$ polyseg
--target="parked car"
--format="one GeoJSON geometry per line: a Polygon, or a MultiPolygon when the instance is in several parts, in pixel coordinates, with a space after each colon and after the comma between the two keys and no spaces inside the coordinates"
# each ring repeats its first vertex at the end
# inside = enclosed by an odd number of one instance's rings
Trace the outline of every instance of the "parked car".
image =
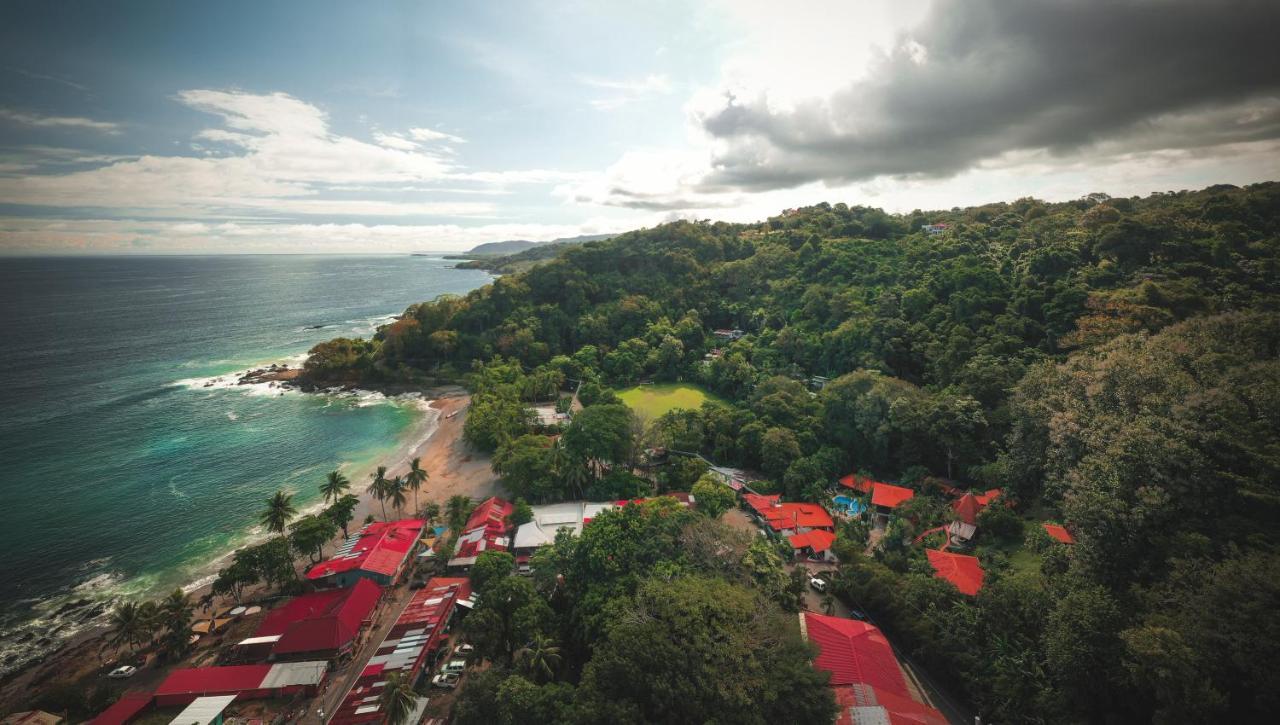
{"type": "Polygon", "coordinates": [[[443,673],[460,673],[464,671],[467,665],[466,661],[461,659],[455,659],[445,664],[440,671],[443,673]]]}
{"type": "Polygon", "coordinates": [[[825,592],[827,588],[827,582],[820,578],[814,577],[809,579],[809,585],[815,590],[819,592],[825,592]]]}
{"type": "Polygon", "coordinates": [[[138,669],[137,667],[129,665],[125,665],[112,670],[108,675],[109,678],[116,679],[124,679],[132,677],[137,673],[138,669]]]}
{"type": "Polygon", "coordinates": [[[470,644],[459,644],[454,649],[454,654],[460,656],[468,656],[474,652],[474,646],[470,644]]]}
{"type": "Polygon", "coordinates": [[[460,681],[461,675],[456,673],[441,673],[433,677],[431,683],[434,686],[449,689],[455,688],[460,681]]]}

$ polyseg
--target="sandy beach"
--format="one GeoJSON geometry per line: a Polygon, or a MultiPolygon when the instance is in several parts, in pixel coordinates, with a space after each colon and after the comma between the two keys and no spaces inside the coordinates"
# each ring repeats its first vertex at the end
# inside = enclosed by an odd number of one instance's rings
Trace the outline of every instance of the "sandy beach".
{"type": "MultiPolygon", "coordinates": [[[[393,461],[387,461],[389,476],[403,475],[408,469],[408,462],[417,456],[430,477],[418,495],[419,506],[433,500],[442,504],[454,494],[480,499],[499,493],[497,477],[492,471],[488,456],[471,451],[461,436],[470,399],[461,388],[439,390],[429,406],[436,412],[434,421],[427,415],[421,423],[424,439],[396,454],[393,461]]],[[[9,711],[31,700],[41,691],[59,682],[76,682],[88,690],[99,681],[93,674],[106,662],[118,656],[114,649],[106,644],[109,631],[104,627],[87,631],[64,645],[43,661],[16,673],[0,684],[0,711],[9,711]]],[[[210,643],[202,640],[180,666],[203,664],[212,658],[218,644],[251,632],[262,615],[239,620],[210,643]]],[[[361,498],[350,528],[357,528],[367,515],[382,519],[382,507],[365,490],[369,484],[367,472],[358,472],[351,480],[352,492],[361,498]]],[[[143,689],[157,685],[171,665],[162,669],[145,668],[127,682],[128,689],[143,689]]],[[[209,593],[209,585],[189,591],[191,602],[198,602],[209,593]]],[[[260,586],[245,592],[243,599],[246,603],[266,593],[260,586]]],[[[212,610],[235,604],[230,598],[215,598],[212,610]]],[[[299,572],[304,571],[308,563],[304,557],[297,562],[299,572]]],[[[335,539],[325,549],[326,556],[341,540],[335,539]]],[[[196,616],[206,615],[204,610],[197,607],[196,616]]],[[[410,492],[408,507],[412,507],[413,496],[410,492]]]]}

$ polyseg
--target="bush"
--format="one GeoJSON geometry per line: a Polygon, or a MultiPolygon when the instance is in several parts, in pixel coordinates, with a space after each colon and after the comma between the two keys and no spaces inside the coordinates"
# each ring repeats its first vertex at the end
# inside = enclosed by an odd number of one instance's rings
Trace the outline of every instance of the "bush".
{"type": "Polygon", "coordinates": [[[1016,543],[1021,541],[1023,533],[1023,523],[1016,513],[1001,503],[997,502],[983,510],[978,516],[978,529],[981,534],[992,537],[998,541],[1006,543],[1016,543]]]}

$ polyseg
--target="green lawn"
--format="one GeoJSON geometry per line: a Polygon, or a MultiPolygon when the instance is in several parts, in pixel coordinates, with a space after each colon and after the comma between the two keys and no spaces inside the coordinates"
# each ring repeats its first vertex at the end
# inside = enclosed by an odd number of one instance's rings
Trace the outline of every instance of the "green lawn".
{"type": "Polygon", "coordinates": [[[720,400],[698,386],[687,384],[656,384],[632,387],[618,392],[619,398],[642,418],[655,419],[669,411],[677,408],[690,409],[698,409],[705,400],[720,400]]]}

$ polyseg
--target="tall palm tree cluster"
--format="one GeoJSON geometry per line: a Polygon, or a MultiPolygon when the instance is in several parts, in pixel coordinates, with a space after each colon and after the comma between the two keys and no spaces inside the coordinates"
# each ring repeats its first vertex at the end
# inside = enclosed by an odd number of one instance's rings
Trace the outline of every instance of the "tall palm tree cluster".
{"type": "Polygon", "coordinates": [[[429,478],[428,472],[421,466],[421,458],[413,458],[406,476],[387,477],[387,466],[380,466],[370,476],[371,482],[366,491],[379,501],[382,510],[383,520],[387,520],[387,504],[389,501],[399,517],[403,517],[403,509],[408,500],[406,492],[410,490],[413,494],[413,512],[421,511],[418,505],[418,493],[429,478]]]}
{"type": "Polygon", "coordinates": [[[124,602],[116,606],[111,615],[113,631],[108,643],[116,647],[128,645],[135,652],[143,646],[158,645],[163,653],[171,655],[181,655],[189,646],[190,628],[193,609],[188,597],[179,588],[160,601],[124,602]]]}

